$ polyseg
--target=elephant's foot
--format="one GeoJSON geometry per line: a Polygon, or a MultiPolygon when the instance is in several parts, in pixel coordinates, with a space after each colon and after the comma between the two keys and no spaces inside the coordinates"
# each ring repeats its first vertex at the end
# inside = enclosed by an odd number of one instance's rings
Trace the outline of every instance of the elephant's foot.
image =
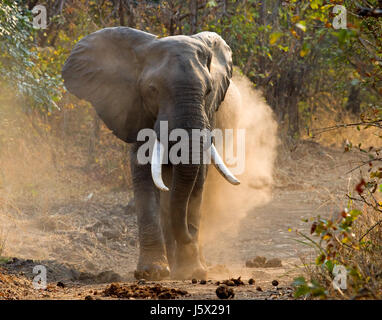
{"type": "Polygon", "coordinates": [[[191,243],[184,245],[177,245],[176,254],[176,260],[175,267],[172,271],[171,277],[177,280],[196,279],[203,280],[207,279],[207,270],[205,266],[201,262],[199,250],[197,243],[191,243]]]}
{"type": "Polygon", "coordinates": [[[169,277],[170,273],[169,264],[168,266],[167,258],[163,255],[164,256],[159,256],[144,254],[140,256],[137,268],[134,273],[135,279],[157,280],[161,280],[169,277]]]}

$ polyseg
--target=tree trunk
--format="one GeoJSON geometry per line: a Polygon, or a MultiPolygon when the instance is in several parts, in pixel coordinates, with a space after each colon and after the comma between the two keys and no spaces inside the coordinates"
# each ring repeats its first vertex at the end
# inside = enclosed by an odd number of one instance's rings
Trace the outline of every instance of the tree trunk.
{"type": "Polygon", "coordinates": [[[198,5],[198,1],[196,0],[191,0],[189,4],[190,16],[190,24],[191,28],[190,30],[190,34],[195,34],[197,30],[197,17],[198,5]]]}
{"type": "Polygon", "coordinates": [[[119,6],[118,10],[120,26],[125,26],[124,11],[123,0],[120,0],[119,2],[119,6]]]}
{"type": "Polygon", "coordinates": [[[135,18],[134,14],[134,10],[133,6],[131,2],[131,0],[127,0],[126,6],[127,20],[127,25],[132,28],[135,28],[136,26],[135,18]]]}
{"type": "Polygon", "coordinates": [[[351,86],[350,91],[348,98],[348,101],[346,105],[346,110],[351,112],[356,115],[358,115],[360,112],[360,105],[361,103],[359,95],[360,93],[360,88],[356,86],[351,86]]]}

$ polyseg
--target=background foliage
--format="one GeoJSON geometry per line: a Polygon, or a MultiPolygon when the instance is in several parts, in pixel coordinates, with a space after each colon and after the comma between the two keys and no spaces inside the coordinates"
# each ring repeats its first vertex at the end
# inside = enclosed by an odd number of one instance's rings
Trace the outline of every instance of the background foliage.
{"type": "MultiPolygon", "coordinates": [[[[69,0],[35,1],[19,0],[15,1],[3,1],[0,7],[1,35],[1,79],[3,84],[14,86],[25,101],[24,108],[35,107],[51,111],[60,100],[63,90],[60,75],[62,65],[75,42],[87,34],[103,27],[121,25],[137,28],[162,36],[181,34],[190,34],[205,30],[215,31],[223,36],[233,50],[234,63],[262,90],[267,101],[273,108],[282,130],[295,140],[305,134],[310,135],[315,112],[320,108],[332,111],[350,112],[359,115],[361,111],[370,106],[376,106],[382,95],[381,46],[381,19],[359,15],[359,9],[353,1],[298,0],[283,1],[277,0],[257,1],[253,0],[195,1],[176,0],[166,1],[101,0],[97,1],[82,0],[74,1],[69,0]],[[47,30],[34,30],[31,24],[32,14],[30,10],[38,3],[46,6],[49,18],[47,30]],[[333,7],[339,4],[347,7],[347,29],[334,29],[332,25],[334,17],[333,7]]],[[[376,0],[367,2],[368,6],[379,7],[376,0]]]]}

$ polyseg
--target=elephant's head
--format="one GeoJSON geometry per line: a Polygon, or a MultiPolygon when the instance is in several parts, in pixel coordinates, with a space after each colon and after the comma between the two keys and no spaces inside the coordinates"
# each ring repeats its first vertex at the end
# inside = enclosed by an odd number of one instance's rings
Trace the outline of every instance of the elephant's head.
{"type": "MultiPolygon", "coordinates": [[[[214,125],[214,115],[223,100],[229,85],[232,74],[232,51],[222,38],[215,33],[204,32],[191,36],[176,36],[160,38],[148,33],[125,27],[117,27],[104,29],[89,35],[78,42],[65,64],[62,72],[66,88],[78,97],[90,101],[109,129],[122,140],[131,143],[136,142],[138,131],[144,128],[153,128],[158,133],[159,121],[168,121],[169,131],[178,128],[187,130],[196,129],[212,129],[214,125]]],[[[197,179],[200,165],[186,164],[173,165],[173,175],[170,204],[174,219],[173,224],[178,240],[186,242],[193,238],[188,230],[186,215],[189,197],[197,179]]],[[[161,178],[161,145],[158,140],[153,151],[152,171],[154,182],[160,189],[167,190],[161,178]]],[[[211,146],[211,157],[217,168],[227,180],[234,184],[239,183],[224,165],[214,147],[211,146]]]]}

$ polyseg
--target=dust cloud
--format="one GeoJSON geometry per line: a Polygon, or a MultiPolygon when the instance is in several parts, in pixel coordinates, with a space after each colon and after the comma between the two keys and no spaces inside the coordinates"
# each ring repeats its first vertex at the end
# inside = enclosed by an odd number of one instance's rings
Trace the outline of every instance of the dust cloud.
{"type": "MultiPolygon", "coordinates": [[[[266,103],[260,92],[254,89],[253,83],[246,77],[235,72],[232,81],[225,98],[217,114],[217,128],[245,129],[245,169],[243,173],[237,176],[242,183],[237,186],[231,185],[219,174],[215,168],[210,167],[206,183],[202,209],[201,238],[202,243],[211,243],[218,233],[232,234],[237,232],[241,221],[246,215],[248,211],[257,206],[263,205],[271,199],[271,188],[273,181],[272,174],[278,142],[277,135],[277,125],[271,109],[266,103]]],[[[232,141],[236,142],[236,136],[232,141]]]]}

